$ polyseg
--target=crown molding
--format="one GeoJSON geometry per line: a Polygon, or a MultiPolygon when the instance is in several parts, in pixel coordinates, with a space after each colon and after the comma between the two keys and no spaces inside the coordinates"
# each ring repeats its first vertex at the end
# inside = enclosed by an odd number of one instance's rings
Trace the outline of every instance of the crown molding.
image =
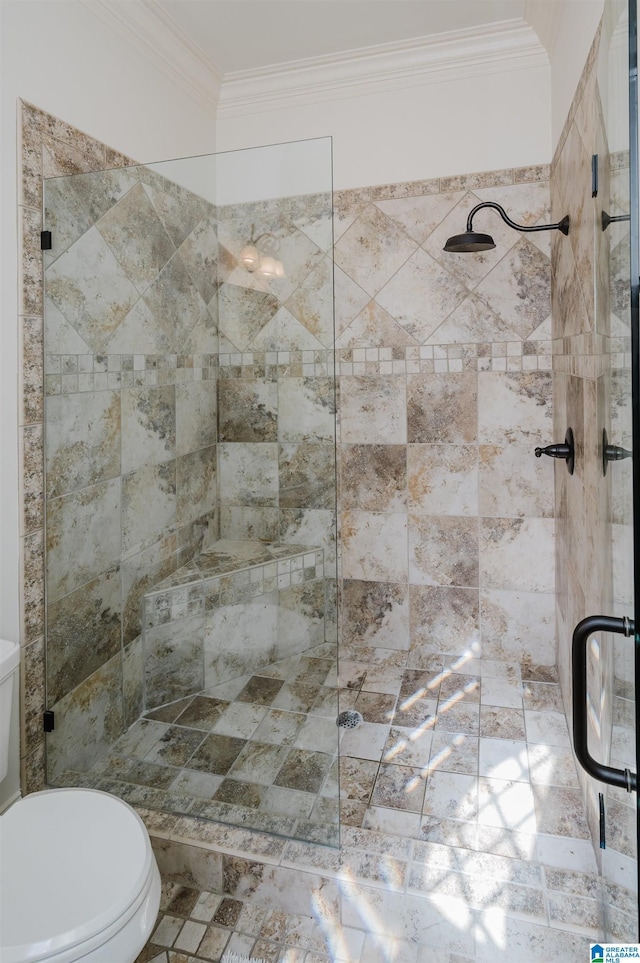
{"type": "Polygon", "coordinates": [[[546,0],[526,0],[524,14],[524,18],[536,32],[548,55],[550,61],[552,61],[557,44],[557,39],[563,4],[546,0]]]}
{"type": "MultiPolygon", "coordinates": [[[[385,44],[279,64],[257,69],[223,74],[194,41],[152,0],[80,0],[84,7],[130,42],[142,56],[209,112],[217,112],[227,117],[339,99],[452,80],[467,79],[495,72],[549,65],[548,57],[535,31],[524,19],[518,18],[477,28],[458,30],[396,43],[385,44]]],[[[547,18],[557,19],[556,4],[543,3],[541,8],[553,11],[547,18]]],[[[545,24],[544,33],[553,32],[553,23],[545,24]]]]}
{"type": "Polygon", "coordinates": [[[480,28],[459,30],[397,43],[378,45],[328,56],[315,57],[253,70],[225,74],[221,88],[218,112],[226,117],[380,92],[392,89],[471,78],[488,73],[549,65],[548,57],[535,31],[523,19],[514,19],[480,28]]]}
{"type": "Polygon", "coordinates": [[[208,112],[216,113],[222,81],[222,73],[206,56],[198,45],[152,0],[80,0],[84,7],[130,42],[146,60],[152,64],[208,112]]]}

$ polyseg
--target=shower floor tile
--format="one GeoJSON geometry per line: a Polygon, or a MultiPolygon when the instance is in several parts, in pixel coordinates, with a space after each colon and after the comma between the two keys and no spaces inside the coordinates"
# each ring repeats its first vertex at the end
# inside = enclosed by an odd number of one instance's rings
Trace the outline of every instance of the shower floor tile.
{"type": "MultiPolygon", "coordinates": [[[[580,963],[588,955],[589,943],[600,937],[596,898],[597,877],[580,874],[542,873],[540,868],[526,861],[455,849],[445,845],[417,844],[416,858],[402,884],[402,862],[387,853],[384,871],[388,888],[373,890],[350,884],[341,895],[310,905],[308,911],[283,910],[277,900],[249,892],[240,897],[204,891],[169,880],[163,881],[160,911],[150,940],[135,963],[212,963],[231,953],[278,963],[458,963],[514,959],[526,963],[552,959],[558,963],[580,963]]],[[[353,854],[348,865],[356,872],[364,854],[353,854]]],[[[350,841],[357,846],[363,841],[355,835],[350,841]]],[[[406,857],[407,848],[397,854],[406,857]]]]}
{"type": "Polygon", "coordinates": [[[266,713],[255,732],[255,737],[257,741],[280,745],[293,745],[299,732],[307,718],[305,714],[272,709],[266,713]]]}
{"type": "Polygon", "coordinates": [[[214,794],[213,799],[217,801],[227,803],[231,805],[238,805],[256,809],[260,807],[265,789],[261,786],[251,783],[241,782],[234,779],[228,778],[223,781],[214,794]]]}
{"type": "Polygon", "coordinates": [[[215,723],[213,731],[220,734],[234,736],[241,738],[249,739],[253,736],[261,721],[268,712],[268,708],[264,706],[257,706],[246,703],[237,703],[231,702],[215,723]]]}
{"type": "Polygon", "coordinates": [[[177,725],[209,731],[229,706],[228,702],[217,699],[202,696],[198,696],[173,720],[177,725]]]}
{"type": "Polygon", "coordinates": [[[326,775],[332,763],[332,758],[329,754],[294,748],[289,751],[286,761],[282,766],[273,783],[279,787],[314,793],[318,793],[323,784],[326,775]]]}
{"type": "MultiPolygon", "coordinates": [[[[150,711],[121,737],[108,757],[103,758],[83,780],[94,779],[131,802],[283,835],[337,845],[338,809],[337,747],[340,733],[335,724],[338,713],[337,688],[322,684],[336,675],[326,643],[302,657],[290,658],[264,668],[264,675],[247,676],[150,711]]],[[[374,743],[370,792],[389,728],[385,725],[374,743]]],[[[77,773],[68,781],[78,783],[77,773]]]]}
{"type": "Polygon", "coordinates": [[[524,714],[523,710],[486,705],[482,705],[480,709],[480,736],[489,737],[522,740],[526,738],[524,714]]]}
{"type": "Polygon", "coordinates": [[[251,741],[246,743],[241,753],[234,764],[232,772],[235,778],[242,779],[263,785],[271,785],[278,773],[285,763],[289,750],[283,746],[265,744],[255,741],[251,741]]]}
{"type": "Polygon", "coordinates": [[[215,733],[204,737],[198,749],[188,760],[186,768],[211,774],[224,775],[230,770],[247,744],[246,740],[215,733]]]}
{"type": "Polygon", "coordinates": [[[238,695],[235,701],[242,702],[246,702],[258,705],[271,705],[284,684],[282,680],[253,676],[238,695]]]}
{"type": "Polygon", "coordinates": [[[164,905],[161,926],[140,958],[140,963],[219,959],[226,949],[275,961],[315,963],[386,961],[387,947],[402,953],[396,963],[502,959],[505,933],[513,940],[513,958],[528,963],[547,958],[563,963],[580,963],[598,932],[594,857],[581,803],[573,758],[563,739],[564,716],[558,708],[559,686],[548,667],[521,667],[508,663],[437,656],[420,668],[397,666],[409,653],[351,648],[351,687],[340,691],[340,709],[364,706],[366,719],[357,729],[336,731],[336,689],[319,684],[313,658],[304,662],[315,681],[299,675],[301,660],[287,660],[234,686],[181,701],[179,715],[169,708],[133,726],[114,751],[125,759],[109,770],[112,788],[122,778],[123,796],[147,806],[182,798],[176,812],[237,826],[277,835],[337,845],[338,806],[341,820],[341,850],[334,851],[304,843],[287,842],[282,865],[307,873],[347,871],[349,883],[342,891],[341,917],[327,943],[326,920],[289,915],[228,892],[226,897],[242,904],[216,917],[222,898],[206,892],[173,897],[164,905]],[[368,665],[393,667],[392,679],[401,679],[399,693],[367,690],[368,665]],[[160,751],[193,744],[197,746],[184,762],[167,764],[160,751]],[[336,752],[324,752],[330,733],[340,737],[340,795],[336,752]],[[149,785],[136,784],[148,765],[149,785]],[[164,787],[163,766],[173,779],[164,787]],[[319,744],[312,744],[316,723],[319,744]],[[178,729],[193,735],[176,738],[178,729]]]}
{"type": "Polygon", "coordinates": [[[193,730],[176,726],[170,726],[164,733],[154,748],[150,750],[145,757],[145,761],[173,766],[183,766],[194,754],[205,739],[205,733],[200,730],[193,730]]]}
{"type": "Polygon", "coordinates": [[[331,676],[332,660],[312,654],[281,660],[257,674],[152,711],[124,735],[102,767],[112,781],[122,781],[124,797],[146,803],[279,834],[312,839],[336,842],[338,785],[336,747],[340,736],[341,813],[345,825],[374,829],[400,837],[431,838],[436,820],[472,827],[475,833],[504,832],[509,843],[540,831],[556,837],[585,838],[574,763],[564,741],[566,723],[559,709],[560,690],[550,667],[524,667],[495,660],[467,660],[452,656],[430,656],[421,668],[405,667],[409,653],[352,647],[339,672],[351,687],[339,691],[321,683],[331,676]],[[338,694],[341,709],[359,707],[365,719],[356,729],[335,730],[338,694]],[[367,690],[369,667],[384,689],[384,668],[398,693],[367,690]]]}

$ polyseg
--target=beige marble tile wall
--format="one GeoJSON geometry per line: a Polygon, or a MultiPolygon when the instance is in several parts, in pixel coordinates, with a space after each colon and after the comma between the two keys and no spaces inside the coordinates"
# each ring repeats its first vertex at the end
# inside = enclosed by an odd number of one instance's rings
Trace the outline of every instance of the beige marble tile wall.
{"type": "Polygon", "coordinates": [[[47,544],[47,702],[58,718],[47,744],[49,778],[66,769],[83,770],[139,716],[143,706],[142,599],[148,588],[198,554],[205,535],[218,536],[216,384],[217,356],[217,246],[214,206],[144,166],[54,179],[45,183],[44,224],[52,231],[53,249],[45,254],[45,444],[47,544]]]}
{"type": "Polygon", "coordinates": [[[222,538],[257,538],[323,548],[327,567],[336,566],[335,445],[336,440],[333,302],[332,228],[331,194],[324,193],[218,208],[218,226],[220,249],[219,335],[219,418],[220,528],[222,538]],[[269,278],[247,271],[238,260],[247,240],[263,235],[272,241],[286,273],[285,278],[269,278]]]}
{"type": "Polygon", "coordinates": [[[19,414],[20,478],[21,515],[20,528],[21,637],[23,648],[21,679],[21,778],[23,791],[32,791],[42,787],[45,780],[45,751],[42,713],[45,707],[44,604],[44,543],[43,436],[44,384],[43,349],[43,276],[40,234],[42,227],[42,178],[121,167],[131,164],[131,160],[62,121],[24,102],[19,113],[19,151],[18,168],[20,172],[17,219],[20,255],[19,266],[20,397],[19,414]]]}
{"type": "Polygon", "coordinates": [[[335,235],[337,345],[340,377],[339,434],[343,656],[366,663],[375,649],[400,650],[408,667],[426,668],[435,654],[451,653],[535,664],[555,664],[553,465],[534,457],[534,447],[552,442],[549,236],[543,233],[526,236],[506,227],[495,213],[482,211],[473,226],[496,237],[496,250],[477,255],[446,254],[442,249],[447,237],[463,230],[469,210],[480,201],[498,201],[515,220],[529,225],[549,221],[548,169],[528,168],[337,193],[335,235]]]}
{"type": "MultiPolygon", "coordinates": [[[[470,258],[441,252],[446,237],[461,230],[470,208],[479,200],[499,200],[515,219],[530,223],[549,219],[547,169],[528,168],[345,192],[336,195],[336,303],[341,391],[341,517],[343,533],[344,642],[361,650],[375,646],[410,651],[409,664],[419,667],[434,652],[458,652],[482,642],[484,657],[552,664],[555,660],[553,621],[553,503],[550,464],[533,459],[533,446],[552,441],[548,235],[519,236],[490,215],[477,222],[496,236],[496,251],[470,258]]],[[[24,677],[31,707],[24,751],[30,758],[30,788],[42,780],[42,533],[32,524],[26,550],[40,561],[26,587],[30,668],[24,677]]],[[[296,357],[276,361],[300,364],[302,376],[324,377],[326,360],[323,315],[304,327],[318,342],[295,344],[296,357]]],[[[34,244],[25,256],[27,297],[41,298],[40,253],[34,244]]],[[[32,390],[24,383],[37,415],[24,425],[41,439],[42,370],[32,390]]],[[[25,474],[30,506],[41,501],[42,475],[25,474]]],[[[303,231],[323,254],[316,259],[326,267],[327,238],[319,244],[309,225],[303,231]]],[[[279,333],[290,323],[287,315],[279,314],[279,333]]],[[[296,505],[292,520],[299,523],[305,510],[296,505]]],[[[290,533],[300,542],[300,523],[290,533]]],[[[228,347],[229,366],[237,361],[228,347]]],[[[24,317],[38,317],[30,306],[24,317]]]]}
{"type": "MultiPolygon", "coordinates": [[[[573,477],[556,468],[557,531],[556,536],[558,667],[566,708],[571,711],[571,636],[576,623],[588,615],[632,615],[631,489],[629,461],[612,463],[605,477],[602,470],[602,429],[615,444],[630,447],[628,279],[628,223],[612,224],[603,232],[601,213],[628,214],[628,157],[625,151],[609,153],[606,128],[606,104],[602,104],[600,82],[607,72],[606,51],[598,33],[587,60],[551,168],[552,217],[569,212],[572,222],[568,239],[553,238],[552,249],[554,432],[559,440],[568,425],[576,432],[576,470],[573,477]],[[597,198],[591,196],[591,157],[598,154],[599,181],[597,198]]],[[[635,767],[633,740],[633,686],[632,647],[626,638],[603,635],[592,638],[588,676],[590,750],[593,756],[611,765],[635,767]]],[[[579,770],[592,836],[598,840],[598,792],[606,793],[607,850],[596,850],[604,874],[607,932],[616,935],[616,905],[622,889],[635,889],[635,802],[629,794],[594,783],[579,770]]]]}

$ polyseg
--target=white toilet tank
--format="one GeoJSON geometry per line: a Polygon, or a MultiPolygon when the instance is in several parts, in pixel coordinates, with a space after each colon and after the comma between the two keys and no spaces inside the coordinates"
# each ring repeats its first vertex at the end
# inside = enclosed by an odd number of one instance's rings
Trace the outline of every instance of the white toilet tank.
{"type": "Polygon", "coordinates": [[[0,639],[0,783],[6,777],[8,768],[10,736],[10,728],[14,679],[14,675],[19,664],[20,650],[18,645],[6,640],[0,639]]]}

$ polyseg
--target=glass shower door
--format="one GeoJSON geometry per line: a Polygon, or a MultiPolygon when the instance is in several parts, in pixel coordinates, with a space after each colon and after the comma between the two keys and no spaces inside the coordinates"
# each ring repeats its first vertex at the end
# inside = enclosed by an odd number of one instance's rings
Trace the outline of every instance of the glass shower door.
{"type": "Polygon", "coordinates": [[[44,184],[44,223],[53,243],[45,253],[47,701],[54,725],[47,737],[48,783],[97,786],[138,804],[333,845],[338,841],[336,618],[335,401],[333,300],[331,140],[323,139],[49,179],[44,184]]]}
{"type": "Polygon", "coordinates": [[[594,450],[585,450],[585,464],[595,475],[596,516],[600,534],[599,550],[593,560],[601,580],[600,604],[604,614],[591,616],[577,625],[573,639],[573,704],[574,744],[578,760],[590,775],[588,791],[600,816],[594,835],[599,846],[604,941],[634,943],[638,940],[638,886],[636,716],[636,666],[634,610],[638,592],[637,566],[639,535],[634,526],[634,511],[640,510],[632,456],[638,438],[638,198],[636,1],[607,0],[604,11],[597,82],[596,119],[599,152],[594,158],[594,221],[596,336],[597,425],[594,450]]]}

